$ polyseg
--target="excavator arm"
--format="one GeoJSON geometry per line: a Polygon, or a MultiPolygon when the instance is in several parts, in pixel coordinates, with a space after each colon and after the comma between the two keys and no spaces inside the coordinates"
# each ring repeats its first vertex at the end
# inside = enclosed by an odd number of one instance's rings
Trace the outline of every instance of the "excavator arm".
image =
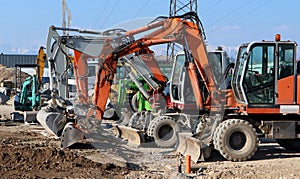
{"type": "Polygon", "coordinates": [[[166,77],[162,72],[159,66],[157,61],[154,56],[154,52],[148,48],[143,48],[138,55],[140,55],[142,59],[151,72],[156,80],[160,82],[158,83],[165,83],[169,80],[166,77]]]}
{"type": "Polygon", "coordinates": [[[89,98],[88,91],[89,91],[88,86],[88,79],[89,73],[87,61],[88,58],[94,58],[96,57],[91,57],[78,51],[74,49],[74,63],[73,67],[74,75],[78,97],[78,102],[83,105],[88,105],[90,101],[89,102],[89,98]]]}
{"type": "Polygon", "coordinates": [[[116,66],[118,59],[130,54],[135,54],[153,45],[164,44],[174,42],[181,44],[185,49],[188,55],[188,69],[190,77],[193,82],[192,85],[197,104],[200,110],[203,110],[205,106],[209,106],[210,99],[203,100],[200,88],[200,82],[197,74],[199,73],[202,80],[208,89],[208,91],[213,91],[217,88],[213,78],[212,72],[209,65],[204,42],[202,36],[203,32],[200,26],[200,22],[196,14],[189,13],[182,16],[167,18],[162,20],[134,30],[128,31],[125,34],[108,40],[108,42],[112,42],[135,35],[139,33],[143,33],[151,30],[151,33],[141,38],[121,46],[108,53],[104,48],[103,56],[104,60],[102,67],[100,68],[96,79],[94,91],[94,103],[96,106],[96,119],[100,120],[102,118],[105,107],[105,101],[107,100],[112,82],[113,77],[116,71],[116,66]]]}
{"type": "MultiPolygon", "coordinates": [[[[64,127],[68,121],[75,122],[73,106],[67,105],[68,91],[68,72],[71,68],[70,63],[71,60],[69,56],[68,49],[74,50],[75,74],[77,81],[77,85],[76,87],[79,93],[79,104],[82,107],[88,104],[87,72],[86,58],[93,57],[99,57],[102,48],[101,47],[105,39],[109,37],[114,32],[110,31],[105,33],[101,32],[92,31],[76,29],[63,28],[51,26],[49,29],[47,43],[47,58],[49,66],[50,86],[52,98],[51,103],[46,107],[39,111],[37,119],[48,132],[60,138],[64,127]],[[82,36],[77,34],[64,36],[59,33],[59,31],[68,31],[74,33],[83,33],[90,34],[82,36]]],[[[78,110],[83,113],[86,113],[86,109],[84,110],[78,110]]]]}

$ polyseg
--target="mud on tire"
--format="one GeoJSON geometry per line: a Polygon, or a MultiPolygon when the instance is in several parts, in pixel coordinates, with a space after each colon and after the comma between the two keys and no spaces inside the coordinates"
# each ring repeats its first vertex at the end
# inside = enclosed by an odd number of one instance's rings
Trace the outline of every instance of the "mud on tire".
{"type": "Polygon", "coordinates": [[[214,143],[216,149],[219,150],[220,154],[225,158],[232,161],[244,161],[251,158],[254,154],[256,152],[258,143],[258,139],[256,131],[253,127],[248,121],[237,119],[230,119],[221,123],[217,129],[220,131],[216,131],[216,135],[214,143]]]}
{"type": "Polygon", "coordinates": [[[166,116],[161,116],[156,118],[155,118],[150,122],[148,130],[148,135],[154,138],[154,140],[157,146],[164,148],[174,147],[177,142],[177,134],[179,131],[179,127],[176,122],[172,117],[166,116]]]}
{"type": "Polygon", "coordinates": [[[220,123],[216,128],[215,132],[214,130],[213,139],[214,149],[219,151],[219,147],[218,149],[219,145],[217,144],[218,142],[217,143],[218,139],[217,141],[219,131],[222,131],[219,129],[223,128],[223,124],[225,123],[220,123]]]}

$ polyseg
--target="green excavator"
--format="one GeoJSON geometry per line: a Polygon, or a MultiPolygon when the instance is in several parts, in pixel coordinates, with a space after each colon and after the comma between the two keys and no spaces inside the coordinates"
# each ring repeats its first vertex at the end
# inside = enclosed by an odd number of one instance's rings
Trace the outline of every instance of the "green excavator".
{"type": "MultiPolygon", "coordinates": [[[[25,122],[37,122],[36,119],[36,115],[37,111],[41,108],[41,98],[40,91],[39,91],[42,83],[42,79],[44,68],[44,62],[45,58],[44,47],[40,47],[38,55],[35,64],[17,64],[15,65],[16,69],[16,88],[22,89],[21,90],[21,92],[15,96],[14,103],[14,109],[17,111],[22,111],[24,116],[23,118],[25,122]],[[34,69],[34,73],[26,78],[23,82],[22,77],[22,69],[23,69],[26,68],[34,69]]],[[[13,121],[14,119],[21,118],[16,116],[20,116],[18,112],[14,112],[12,115],[13,121]]]]}

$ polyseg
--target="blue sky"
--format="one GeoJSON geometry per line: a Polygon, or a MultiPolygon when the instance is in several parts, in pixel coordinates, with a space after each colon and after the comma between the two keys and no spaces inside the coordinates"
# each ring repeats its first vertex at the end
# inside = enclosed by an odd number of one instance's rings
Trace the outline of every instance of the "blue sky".
{"type": "MultiPolygon", "coordinates": [[[[203,23],[209,45],[214,47],[219,45],[227,48],[227,50],[234,49],[239,45],[246,42],[257,40],[273,40],[275,33],[281,33],[283,39],[287,39],[295,41],[300,41],[300,23],[297,15],[299,10],[300,4],[300,0],[198,0],[198,14],[203,23]]],[[[0,19],[1,24],[0,47],[0,51],[4,53],[24,53],[35,54],[40,46],[45,44],[48,29],[50,25],[61,26],[62,21],[61,0],[0,0],[1,4],[0,19]]],[[[73,0],[66,0],[72,15],[71,27],[76,27],[99,30],[109,28],[117,24],[133,19],[147,17],[167,16],[169,13],[169,0],[89,0],[85,1],[73,0]]]]}

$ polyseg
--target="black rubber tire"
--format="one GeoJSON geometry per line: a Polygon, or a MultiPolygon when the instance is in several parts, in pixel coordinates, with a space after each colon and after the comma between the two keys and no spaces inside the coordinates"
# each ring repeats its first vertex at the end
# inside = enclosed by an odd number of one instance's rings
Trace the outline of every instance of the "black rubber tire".
{"type": "Polygon", "coordinates": [[[217,140],[218,142],[217,138],[219,131],[222,131],[220,129],[222,128],[224,123],[220,123],[216,128],[216,130],[214,132],[213,139],[214,149],[219,151],[219,147],[218,149],[219,145],[217,145],[217,140]]]}
{"type": "Polygon", "coordinates": [[[177,134],[179,131],[179,127],[176,122],[172,117],[166,116],[162,116],[155,118],[150,122],[148,130],[148,135],[153,137],[155,142],[158,147],[167,148],[173,147],[176,145],[178,138],[177,134]]]}
{"type": "Polygon", "coordinates": [[[252,125],[247,121],[239,119],[230,119],[221,123],[221,124],[218,128],[217,135],[214,143],[215,147],[219,151],[222,156],[228,160],[233,161],[244,161],[251,158],[255,153],[257,149],[258,143],[258,137],[256,131],[252,125]]]}
{"type": "Polygon", "coordinates": [[[277,139],[277,141],[279,145],[287,150],[296,151],[300,151],[300,139],[277,139]]]}
{"type": "Polygon", "coordinates": [[[153,118],[149,123],[149,124],[147,128],[147,134],[149,137],[153,137],[154,127],[154,126],[156,122],[153,121],[158,120],[160,120],[157,118],[161,118],[165,116],[160,116],[153,118]]]}

